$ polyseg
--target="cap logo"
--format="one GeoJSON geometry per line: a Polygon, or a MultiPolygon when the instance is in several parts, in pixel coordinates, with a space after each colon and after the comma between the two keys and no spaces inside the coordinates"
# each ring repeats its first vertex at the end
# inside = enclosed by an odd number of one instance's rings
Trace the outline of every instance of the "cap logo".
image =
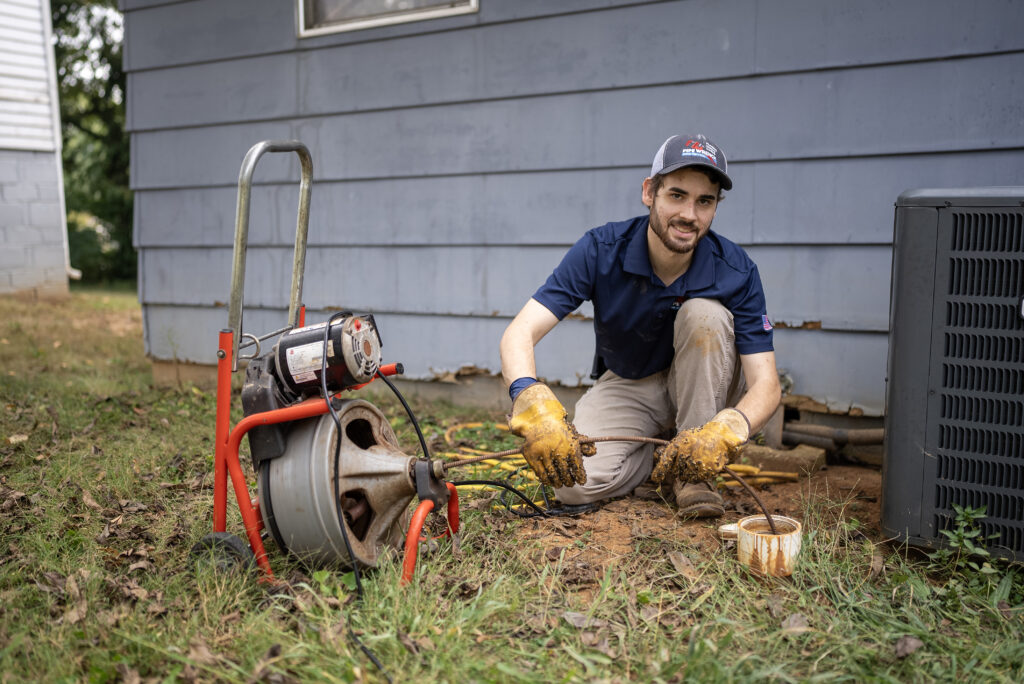
{"type": "Polygon", "coordinates": [[[717,167],[718,165],[717,158],[718,150],[710,143],[692,139],[688,139],[685,144],[681,152],[681,156],[685,157],[690,156],[695,156],[703,158],[707,160],[717,167]]]}

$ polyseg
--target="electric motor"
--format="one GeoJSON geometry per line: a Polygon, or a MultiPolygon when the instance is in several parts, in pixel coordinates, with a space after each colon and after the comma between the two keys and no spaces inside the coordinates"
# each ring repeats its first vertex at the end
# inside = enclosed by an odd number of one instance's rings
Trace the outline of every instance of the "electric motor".
{"type": "MultiPolygon", "coordinates": [[[[348,314],[331,322],[326,348],[327,364],[327,389],[333,392],[370,381],[381,364],[381,341],[373,316],[348,314]]],[[[324,329],[328,322],[324,322],[292,330],[281,336],[273,351],[276,363],[276,374],[291,394],[299,396],[320,394],[324,349],[324,329]]]]}

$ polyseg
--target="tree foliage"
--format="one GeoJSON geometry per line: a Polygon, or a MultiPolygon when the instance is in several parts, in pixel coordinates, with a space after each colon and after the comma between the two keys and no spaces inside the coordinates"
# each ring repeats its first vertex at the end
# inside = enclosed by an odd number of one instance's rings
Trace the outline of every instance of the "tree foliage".
{"type": "Polygon", "coordinates": [[[129,187],[129,143],[125,127],[125,77],[122,60],[122,19],[116,8],[116,0],[54,0],[51,4],[55,55],[62,127],[64,180],[72,265],[82,270],[84,280],[103,281],[135,278],[137,262],[132,242],[132,197],[129,187]]]}

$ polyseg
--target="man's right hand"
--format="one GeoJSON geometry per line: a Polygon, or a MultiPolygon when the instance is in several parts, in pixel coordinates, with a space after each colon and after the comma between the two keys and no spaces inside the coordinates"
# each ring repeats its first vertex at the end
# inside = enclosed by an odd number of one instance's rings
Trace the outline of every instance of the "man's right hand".
{"type": "Polygon", "coordinates": [[[510,432],[524,438],[526,443],[522,450],[523,455],[541,483],[555,487],[569,487],[587,482],[578,435],[567,419],[566,411],[549,387],[541,383],[535,383],[522,390],[513,403],[513,411],[509,426],[510,432]]]}

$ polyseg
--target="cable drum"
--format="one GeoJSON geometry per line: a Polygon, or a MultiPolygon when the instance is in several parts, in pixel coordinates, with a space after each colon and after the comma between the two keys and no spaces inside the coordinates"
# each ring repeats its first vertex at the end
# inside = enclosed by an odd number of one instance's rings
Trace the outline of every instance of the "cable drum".
{"type": "MultiPolygon", "coordinates": [[[[385,547],[400,548],[404,540],[404,514],[416,491],[411,472],[415,458],[399,450],[396,436],[382,413],[365,400],[344,400],[338,410],[341,426],[338,489],[347,534],[358,565],[374,567],[385,547]]],[[[337,430],[330,414],[295,422],[289,435],[285,453],[261,467],[258,488],[260,508],[265,524],[279,544],[300,558],[313,562],[352,565],[339,524],[331,476],[333,472],[337,430]]]]}

